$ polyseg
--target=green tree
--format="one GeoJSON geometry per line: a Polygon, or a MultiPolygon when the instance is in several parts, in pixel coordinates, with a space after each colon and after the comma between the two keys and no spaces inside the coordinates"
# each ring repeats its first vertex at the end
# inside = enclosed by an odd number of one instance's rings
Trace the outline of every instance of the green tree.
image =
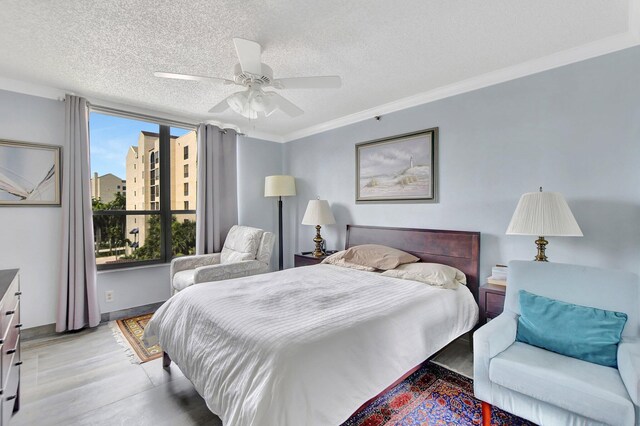
{"type": "Polygon", "coordinates": [[[159,215],[151,215],[146,225],[146,233],[144,245],[138,248],[132,256],[134,258],[140,260],[145,260],[158,259],[160,256],[161,230],[160,219],[159,215]]]}
{"type": "MultiPolygon", "coordinates": [[[[177,220],[175,214],[172,218],[171,230],[172,234],[172,256],[178,256],[195,254],[195,239],[196,227],[195,221],[185,220],[181,222],[177,220]]],[[[144,245],[138,249],[131,257],[139,260],[145,260],[158,259],[160,256],[161,234],[161,227],[159,215],[152,215],[147,222],[147,228],[144,245]]]]}
{"type": "MultiPolygon", "coordinates": [[[[109,248],[108,255],[114,255],[114,249],[121,249],[128,241],[125,237],[125,223],[126,221],[124,216],[108,215],[97,215],[93,217],[94,225],[94,231],[97,245],[96,249],[98,257],[100,254],[99,249],[109,248]]],[[[113,201],[106,203],[102,202],[100,198],[96,198],[92,199],[92,211],[126,210],[126,198],[124,194],[117,192],[113,201]]]]}
{"type": "Polygon", "coordinates": [[[172,216],[172,245],[173,257],[178,256],[195,254],[196,222],[186,219],[180,223],[177,219],[176,216],[172,216]]]}

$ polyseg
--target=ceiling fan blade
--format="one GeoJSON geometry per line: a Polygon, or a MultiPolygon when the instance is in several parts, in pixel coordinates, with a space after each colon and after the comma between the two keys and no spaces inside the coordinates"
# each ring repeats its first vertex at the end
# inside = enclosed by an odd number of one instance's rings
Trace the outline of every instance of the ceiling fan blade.
{"type": "Polygon", "coordinates": [[[336,88],[340,88],[342,84],[341,77],[337,76],[316,76],[314,77],[309,77],[287,78],[275,79],[272,84],[274,88],[283,89],[315,89],[336,88]]]}
{"type": "Polygon", "coordinates": [[[171,79],[185,80],[196,81],[209,81],[222,82],[225,84],[233,84],[235,83],[231,80],[215,77],[203,76],[184,74],[165,72],[160,72],[158,71],[153,73],[155,77],[171,79]]]}
{"type": "Polygon", "coordinates": [[[258,76],[262,75],[261,54],[261,48],[260,44],[254,41],[238,38],[233,38],[233,40],[238,58],[243,72],[250,73],[258,76]]]}
{"type": "Polygon", "coordinates": [[[227,101],[228,97],[227,97],[213,107],[207,112],[212,113],[221,113],[225,111],[229,108],[229,105],[227,101]]]}
{"type": "Polygon", "coordinates": [[[303,114],[304,111],[288,100],[277,93],[273,92],[265,92],[272,104],[285,113],[291,117],[295,117],[303,114]]]}

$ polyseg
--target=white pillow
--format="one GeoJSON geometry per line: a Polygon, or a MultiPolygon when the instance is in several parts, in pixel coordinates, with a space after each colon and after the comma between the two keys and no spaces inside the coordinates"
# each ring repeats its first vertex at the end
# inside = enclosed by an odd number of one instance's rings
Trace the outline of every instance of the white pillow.
{"type": "Polygon", "coordinates": [[[459,284],[466,285],[466,277],[463,272],[453,267],[441,264],[433,263],[413,263],[401,265],[394,269],[383,272],[382,275],[385,276],[410,280],[421,282],[432,286],[444,288],[456,288],[459,284]]]}
{"type": "Polygon", "coordinates": [[[367,266],[357,264],[346,261],[344,257],[346,250],[343,250],[331,255],[324,259],[321,263],[324,264],[329,264],[337,266],[349,268],[358,270],[372,272],[376,270],[375,268],[367,266]]]}

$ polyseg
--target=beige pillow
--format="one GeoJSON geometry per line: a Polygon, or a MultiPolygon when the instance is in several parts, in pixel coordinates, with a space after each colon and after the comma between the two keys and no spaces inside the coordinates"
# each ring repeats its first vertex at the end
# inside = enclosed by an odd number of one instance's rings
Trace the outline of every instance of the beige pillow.
{"type": "Polygon", "coordinates": [[[347,250],[343,250],[336,253],[324,259],[321,263],[324,264],[330,264],[334,265],[358,270],[371,272],[375,271],[375,268],[364,266],[349,262],[345,261],[344,256],[347,250]]]}
{"type": "Polygon", "coordinates": [[[346,250],[344,257],[346,261],[357,264],[383,270],[388,270],[393,269],[402,264],[417,262],[419,258],[403,251],[385,246],[373,244],[366,244],[352,247],[346,250]]]}
{"type": "Polygon", "coordinates": [[[456,288],[458,284],[466,285],[466,277],[463,272],[453,267],[441,264],[433,263],[415,263],[402,265],[392,270],[385,271],[382,275],[392,277],[416,281],[437,287],[448,288],[456,288]]]}

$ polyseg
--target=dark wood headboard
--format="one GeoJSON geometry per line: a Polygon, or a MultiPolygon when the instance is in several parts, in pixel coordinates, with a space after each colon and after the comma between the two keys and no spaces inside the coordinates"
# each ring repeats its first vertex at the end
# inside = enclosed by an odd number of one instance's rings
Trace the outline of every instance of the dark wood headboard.
{"type": "Polygon", "coordinates": [[[480,246],[480,233],[476,232],[420,229],[347,225],[346,248],[363,244],[381,244],[408,252],[418,257],[424,262],[447,264],[464,272],[467,278],[467,286],[471,291],[476,301],[478,302],[480,246]]]}

